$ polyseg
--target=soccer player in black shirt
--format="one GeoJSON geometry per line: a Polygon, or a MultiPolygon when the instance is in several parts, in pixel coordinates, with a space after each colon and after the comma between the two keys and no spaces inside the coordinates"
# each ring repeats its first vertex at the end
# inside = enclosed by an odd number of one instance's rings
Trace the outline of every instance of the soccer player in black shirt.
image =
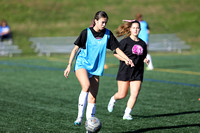
{"type": "Polygon", "coordinates": [[[113,54],[120,60],[119,71],[118,69],[117,79],[116,77],[118,84],[118,92],[115,93],[111,98],[108,105],[108,112],[112,112],[116,101],[124,98],[127,96],[129,87],[130,87],[130,96],[128,101],[127,104],[123,118],[125,120],[132,120],[132,116],[130,114],[134,106],[137,99],[137,97],[141,88],[141,85],[143,80],[144,66],[144,61],[147,65],[149,62],[148,58],[147,60],[146,58],[147,52],[147,46],[145,42],[139,38],[138,39],[138,35],[140,31],[140,25],[139,21],[135,20],[133,20],[119,26],[117,30],[117,33],[118,37],[121,36],[126,35],[125,38],[120,41],[120,45],[119,47],[132,61],[134,65],[134,67],[129,66],[124,63],[124,59],[119,55],[117,53],[113,54]]]}

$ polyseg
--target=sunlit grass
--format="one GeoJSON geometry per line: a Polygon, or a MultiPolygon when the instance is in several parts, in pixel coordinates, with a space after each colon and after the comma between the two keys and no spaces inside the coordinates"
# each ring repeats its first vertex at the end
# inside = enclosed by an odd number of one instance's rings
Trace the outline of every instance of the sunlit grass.
{"type": "MultiPolygon", "coordinates": [[[[199,132],[200,122],[198,118],[200,117],[199,104],[200,93],[199,92],[200,85],[198,80],[200,71],[199,69],[200,65],[197,62],[199,55],[163,55],[158,55],[152,56],[155,69],[154,71],[145,71],[144,75],[144,79],[138,100],[131,114],[133,115],[133,121],[124,121],[122,118],[128,97],[117,102],[113,113],[109,113],[106,108],[110,98],[117,90],[117,84],[115,77],[117,73],[119,61],[110,53],[108,53],[106,59],[106,64],[108,64],[108,69],[105,69],[104,76],[100,77],[100,84],[96,107],[96,116],[102,121],[102,128],[100,132],[103,133],[142,132],[148,132],[152,133],[157,132],[167,133],[176,132],[199,132]]],[[[0,132],[55,132],[72,133],[85,132],[84,121],[85,123],[85,115],[84,113],[83,125],[79,127],[75,127],[73,123],[77,115],[77,104],[78,98],[81,88],[79,83],[73,71],[69,74],[69,79],[66,79],[63,74],[69,55],[64,56],[44,57],[29,57],[1,58],[0,65],[0,114],[0,132]]]]}
{"type": "Polygon", "coordinates": [[[1,6],[0,10],[2,13],[0,19],[6,19],[11,27],[14,33],[14,37],[17,38],[15,41],[18,46],[22,49],[24,54],[33,54],[33,52],[29,46],[28,38],[35,36],[78,36],[83,29],[89,26],[94,15],[98,10],[103,10],[107,12],[109,16],[109,21],[107,27],[114,33],[115,29],[122,23],[122,19],[134,19],[136,13],[140,12],[144,15],[144,19],[149,23],[151,29],[151,33],[174,33],[178,35],[182,40],[186,41],[187,44],[192,45],[192,53],[198,53],[200,52],[196,49],[200,49],[199,40],[199,32],[198,28],[199,16],[200,13],[199,8],[199,1],[189,0],[180,1],[166,0],[158,1],[160,0],[148,0],[150,1],[142,0],[138,1],[134,0],[128,0],[125,2],[120,0],[102,1],[85,1],[63,0],[59,1],[55,0],[47,1],[49,0],[28,0],[10,1],[2,0],[0,2],[1,6]]]}

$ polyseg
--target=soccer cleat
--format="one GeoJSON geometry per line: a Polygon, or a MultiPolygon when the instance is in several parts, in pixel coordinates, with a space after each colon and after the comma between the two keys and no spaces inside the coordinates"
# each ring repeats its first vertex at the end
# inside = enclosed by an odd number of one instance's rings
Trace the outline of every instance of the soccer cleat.
{"type": "Polygon", "coordinates": [[[78,117],[74,123],[75,126],[80,126],[82,122],[82,118],[80,116],[79,119],[78,117]]]}
{"type": "Polygon", "coordinates": [[[112,112],[114,107],[114,103],[109,103],[107,109],[109,112],[112,112]]]}
{"type": "Polygon", "coordinates": [[[107,109],[109,112],[112,112],[115,105],[115,102],[112,102],[112,96],[108,104],[107,109]]]}
{"type": "Polygon", "coordinates": [[[131,115],[124,115],[123,118],[123,120],[132,120],[133,119],[131,115]]]}
{"type": "Polygon", "coordinates": [[[115,102],[114,97],[115,96],[111,97],[111,98],[108,104],[107,109],[109,112],[112,112],[114,108],[116,100],[115,102]]]}

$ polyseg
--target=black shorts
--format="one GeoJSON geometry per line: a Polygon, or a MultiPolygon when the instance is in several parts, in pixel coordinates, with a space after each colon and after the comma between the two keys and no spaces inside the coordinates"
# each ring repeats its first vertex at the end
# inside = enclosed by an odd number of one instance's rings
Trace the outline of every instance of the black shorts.
{"type": "Polygon", "coordinates": [[[136,80],[143,81],[143,78],[144,68],[139,67],[141,68],[139,68],[127,66],[126,65],[122,66],[120,65],[117,76],[116,80],[125,81],[134,81],[136,80]]]}

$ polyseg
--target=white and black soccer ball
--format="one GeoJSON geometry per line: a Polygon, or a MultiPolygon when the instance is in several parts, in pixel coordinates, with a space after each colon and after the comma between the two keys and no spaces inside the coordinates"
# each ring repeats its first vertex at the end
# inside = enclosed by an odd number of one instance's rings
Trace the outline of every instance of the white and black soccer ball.
{"type": "Polygon", "coordinates": [[[85,127],[88,132],[90,132],[94,133],[100,131],[101,127],[101,123],[99,119],[95,117],[92,117],[88,119],[85,123],[85,127]]]}

